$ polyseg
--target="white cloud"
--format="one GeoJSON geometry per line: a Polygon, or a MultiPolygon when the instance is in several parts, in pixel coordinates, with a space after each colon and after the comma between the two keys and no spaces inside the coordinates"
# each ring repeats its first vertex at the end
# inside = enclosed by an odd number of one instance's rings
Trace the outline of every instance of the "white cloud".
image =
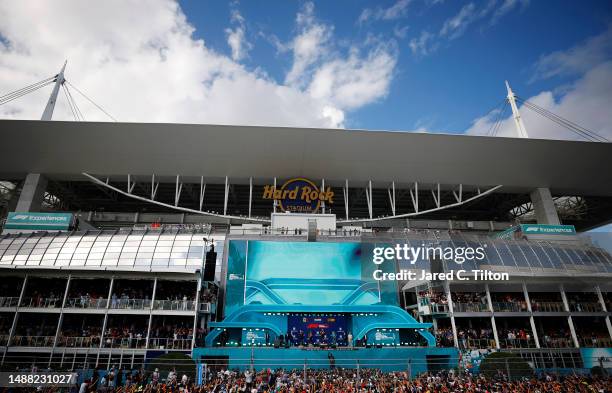
{"type": "Polygon", "coordinates": [[[520,5],[523,9],[528,6],[531,0],[504,0],[501,6],[495,10],[491,18],[490,23],[491,25],[496,24],[498,20],[511,11],[520,5]]]}
{"type": "Polygon", "coordinates": [[[431,53],[437,49],[437,44],[435,41],[435,36],[429,32],[425,31],[422,31],[419,37],[411,39],[409,43],[409,46],[413,54],[420,56],[425,56],[431,53]]]}
{"type": "Polygon", "coordinates": [[[225,31],[227,36],[227,41],[232,53],[232,60],[239,61],[243,59],[248,55],[248,51],[252,50],[252,44],[248,42],[245,36],[246,27],[245,24],[245,20],[237,9],[233,9],[231,18],[232,22],[236,26],[232,29],[228,27],[225,31]]]}
{"type": "MultiPolygon", "coordinates": [[[[330,41],[333,27],[319,23],[315,19],[312,4],[307,3],[297,17],[297,37],[291,41],[294,60],[287,83],[277,82],[260,69],[249,70],[235,60],[247,55],[244,36],[233,36],[232,58],[210,49],[204,41],[193,37],[194,30],[175,1],[161,0],[147,2],[145,10],[138,0],[93,2],[63,1],[46,2],[30,1],[0,2],[0,85],[5,92],[15,90],[56,73],[64,60],[68,59],[67,78],[121,121],[205,123],[321,127],[343,127],[348,112],[384,97],[388,90],[397,55],[390,47],[353,45],[356,49],[344,55],[335,52],[330,41]],[[320,87],[326,83],[339,90],[330,93],[320,87]],[[342,75],[337,69],[342,66],[347,67],[342,75]]],[[[39,119],[50,90],[47,88],[0,107],[0,118],[39,119]]],[[[82,98],[75,96],[87,120],[109,120],[82,98]]],[[[68,120],[72,117],[64,99],[60,97],[53,119],[68,120]]],[[[233,22],[240,28],[240,20],[233,22]]]]}
{"type": "MultiPolygon", "coordinates": [[[[608,27],[605,32],[565,51],[558,51],[542,56],[536,64],[535,71],[539,78],[569,73],[580,73],[579,79],[555,91],[544,91],[525,100],[585,128],[607,139],[612,141],[612,112],[609,108],[612,101],[612,54],[608,40],[612,35],[612,28],[608,27]]],[[[519,110],[530,138],[586,140],[579,135],[536,113],[525,105],[520,105],[519,110]]],[[[466,133],[482,135],[489,133],[499,116],[496,112],[487,116],[476,119],[466,133]]],[[[497,128],[497,136],[517,137],[517,133],[513,118],[509,116],[502,118],[497,128]]],[[[521,92],[515,92],[519,97],[521,92]]]]}
{"type": "Polygon", "coordinates": [[[478,14],[475,12],[476,10],[474,3],[469,3],[462,7],[458,14],[450,18],[445,21],[441,30],[440,31],[440,36],[448,36],[450,40],[460,37],[464,33],[467,28],[467,26],[475,20],[478,14]]]}
{"type": "Polygon", "coordinates": [[[489,26],[491,26],[503,16],[514,9],[519,3],[526,7],[530,0],[504,0],[498,8],[498,0],[488,0],[485,5],[479,8],[472,2],[466,4],[460,9],[458,13],[446,19],[436,37],[429,32],[422,32],[418,38],[414,38],[408,43],[413,53],[423,56],[431,53],[436,50],[440,43],[444,40],[453,40],[459,38],[466,32],[470,25],[474,24],[493,14],[489,26]]]}
{"type": "Polygon", "coordinates": [[[568,50],[556,51],[540,57],[534,68],[534,75],[531,81],[559,76],[580,74],[603,62],[612,58],[612,24],[602,34],[592,37],[568,50]]]}
{"type": "Polygon", "coordinates": [[[371,20],[394,20],[402,17],[406,15],[406,12],[411,0],[397,0],[393,5],[387,8],[378,7],[377,9],[366,8],[362,11],[358,19],[357,24],[363,24],[371,20]]]}
{"type": "Polygon", "coordinates": [[[355,109],[386,95],[397,59],[393,49],[383,45],[380,45],[368,53],[367,57],[362,57],[357,48],[352,48],[347,59],[335,59],[324,64],[315,72],[309,87],[309,91],[312,97],[336,103],[340,108],[355,109]]]}
{"type": "Polygon", "coordinates": [[[307,73],[311,67],[329,53],[329,46],[332,35],[332,29],[330,26],[317,22],[314,17],[314,7],[313,3],[307,2],[298,14],[296,20],[298,30],[298,34],[287,47],[291,48],[293,52],[293,66],[286,76],[285,83],[292,85],[304,86],[307,82],[307,73]]]}
{"type": "Polygon", "coordinates": [[[405,38],[407,34],[409,27],[410,26],[406,25],[401,27],[399,26],[395,26],[393,30],[394,35],[398,38],[401,39],[405,38]]]}
{"type": "MultiPolygon", "coordinates": [[[[338,55],[332,42],[333,28],[316,20],[314,16],[312,3],[307,3],[297,17],[298,33],[292,43],[285,46],[293,49],[294,63],[286,78],[287,84],[306,88],[312,98],[332,103],[339,109],[353,110],[387,95],[397,61],[397,49],[394,41],[383,43],[371,36],[365,41],[366,53],[356,45],[351,46],[346,56],[338,55]]],[[[336,113],[330,109],[325,113],[336,113]]],[[[333,118],[340,118],[334,114],[333,118]]]]}
{"type": "MultiPolygon", "coordinates": [[[[569,87],[562,96],[556,96],[552,91],[544,91],[526,100],[530,102],[599,134],[607,139],[612,141],[612,112],[609,108],[612,101],[612,60],[600,64],[589,71],[569,87]]],[[[530,138],[586,140],[578,135],[534,112],[523,105],[518,108],[530,138]]],[[[465,132],[469,134],[486,135],[495,122],[496,114],[474,120],[473,126],[465,132]]],[[[517,133],[513,119],[511,115],[502,119],[496,136],[517,137],[517,133]]],[[[519,92],[514,93],[520,96],[519,92]]]]}

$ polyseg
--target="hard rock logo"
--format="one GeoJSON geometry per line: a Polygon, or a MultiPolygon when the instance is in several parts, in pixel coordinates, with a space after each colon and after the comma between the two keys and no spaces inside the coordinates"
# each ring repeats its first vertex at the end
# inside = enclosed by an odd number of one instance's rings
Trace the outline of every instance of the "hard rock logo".
{"type": "Polygon", "coordinates": [[[263,193],[263,199],[271,199],[279,201],[280,208],[283,211],[302,213],[314,213],[318,211],[322,202],[333,204],[334,193],[329,186],[324,190],[320,190],[312,181],[302,178],[291,179],[284,183],[280,189],[272,185],[265,185],[263,193]]]}

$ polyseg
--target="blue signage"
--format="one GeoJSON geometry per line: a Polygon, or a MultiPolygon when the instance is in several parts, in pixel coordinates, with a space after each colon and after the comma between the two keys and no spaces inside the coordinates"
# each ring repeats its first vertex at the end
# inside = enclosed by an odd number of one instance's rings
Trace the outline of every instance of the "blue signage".
{"type": "Polygon", "coordinates": [[[374,344],[378,345],[387,346],[394,346],[399,344],[399,329],[377,329],[374,334],[374,344]]]}
{"type": "Polygon", "coordinates": [[[28,212],[9,212],[4,228],[9,229],[36,230],[68,230],[73,222],[73,213],[50,213],[28,212]]]}
{"type": "Polygon", "coordinates": [[[564,235],[575,235],[576,233],[575,227],[572,225],[555,225],[533,224],[521,224],[520,227],[522,233],[526,235],[541,234],[564,235]]]}
{"type": "MultiPolygon", "coordinates": [[[[584,367],[588,369],[598,366],[608,370],[612,369],[612,348],[582,348],[580,349],[583,360],[584,367]]],[[[594,345],[597,343],[593,343],[594,345]]]]}
{"type": "Polygon", "coordinates": [[[266,339],[266,330],[262,329],[257,329],[259,328],[254,329],[248,328],[250,329],[243,328],[242,333],[242,345],[255,346],[266,346],[269,342],[270,338],[266,339]]]}

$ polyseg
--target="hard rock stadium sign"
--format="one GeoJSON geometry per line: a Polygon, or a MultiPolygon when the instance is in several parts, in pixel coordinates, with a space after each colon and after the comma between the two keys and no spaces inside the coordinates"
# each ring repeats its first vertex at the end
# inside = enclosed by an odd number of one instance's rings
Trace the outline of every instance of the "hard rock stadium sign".
{"type": "Polygon", "coordinates": [[[322,203],[333,204],[334,193],[330,187],[320,190],[312,181],[302,178],[295,178],[287,181],[279,188],[272,185],[266,185],[262,194],[263,199],[272,199],[278,201],[281,210],[284,211],[304,213],[317,213],[322,203]]]}

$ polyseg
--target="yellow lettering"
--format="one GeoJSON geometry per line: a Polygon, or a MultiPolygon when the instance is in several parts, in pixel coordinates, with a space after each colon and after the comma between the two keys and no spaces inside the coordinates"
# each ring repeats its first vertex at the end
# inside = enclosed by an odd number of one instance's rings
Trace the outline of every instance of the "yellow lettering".
{"type": "Polygon", "coordinates": [[[326,193],[326,199],[329,203],[333,203],[334,192],[332,191],[330,187],[328,187],[326,193]]]}
{"type": "Polygon", "coordinates": [[[305,185],[302,189],[302,191],[300,199],[304,200],[308,203],[312,202],[311,201],[310,197],[311,189],[310,187],[306,186],[305,185]]]}
{"type": "Polygon", "coordinates": [[[263,199],[272,199],[275,188],[273,186],[267,185],[264,188],[263,199]]]}

